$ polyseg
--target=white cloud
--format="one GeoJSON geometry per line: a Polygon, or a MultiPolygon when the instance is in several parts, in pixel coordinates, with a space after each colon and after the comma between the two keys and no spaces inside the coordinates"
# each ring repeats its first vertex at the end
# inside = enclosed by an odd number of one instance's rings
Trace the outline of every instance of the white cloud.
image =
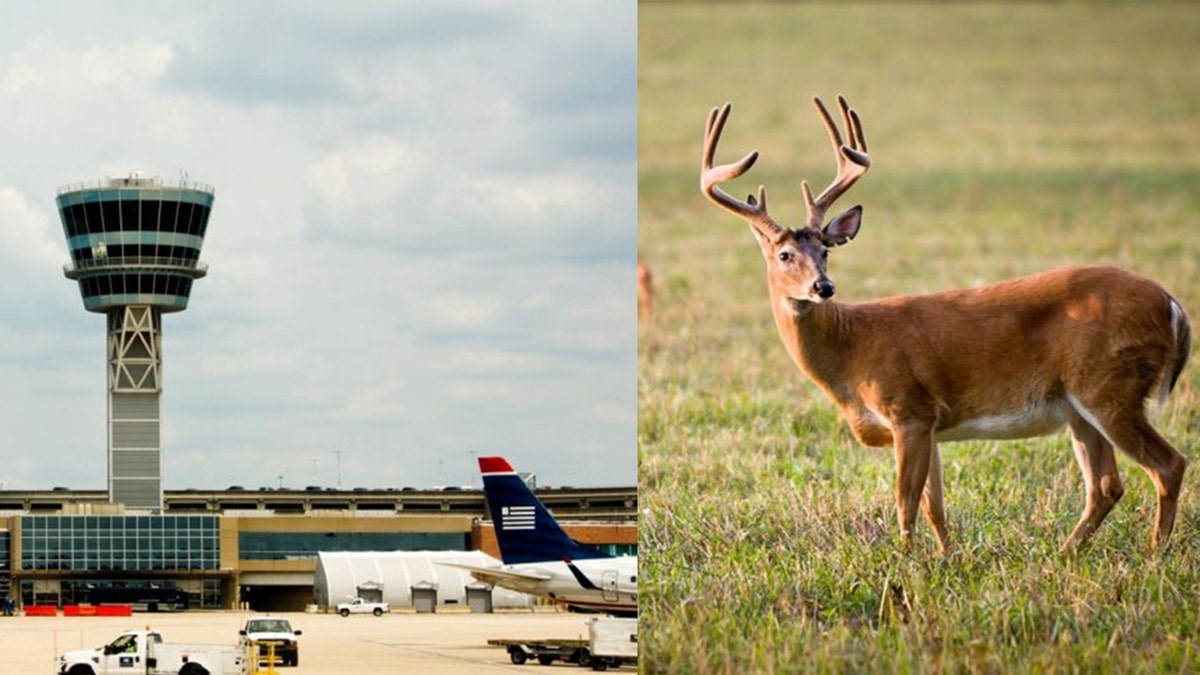
{"type": "Polygon", "coordinates": [[[409,186],[426,182],[424,175],[429,169],[420,152],[410,144],[390,135],[373,135],[357,141],[353,146],[328,153],[309,166],[306,175],[307,184],[313,196],[317,198],[324,222],[337,230],[358,230],[386,234],[394,228],[393,224],[405,217],[398,205],[415,197],[409,186]]]}
{"type": "Polygon", "coordinates": [[[451,291],[416,299],[414,303],[415,315],[425,318],[427,328],[435,330],[462,330],[483,327],[498,321],[504,320],[509,300],[501,295],[490,294],[485,291],[468,293],[455,291],[451,291]]]}
{"type": "Polygon", "coordinates": [[[449,398],[454,404],[498,402],[521,396],[524,392],[509,382],[486,379],[464,378],[449,384],[446,389],[449,398]]]}
{"type": "Polygon", "coordinates": [[[5,245],[0,248],[0,258],[36,267],[51,269],[66,262],[68,258],[65,246],[51,239],[52,230],[49,219],[45,213],[35,207],[12,185],[0,185],[0,222],[3,226],[5,245]]]}
{"type": "Polygon", "coordinates": [[[444,370],[481,374],[545,372],[556,364],[547,356],[490,348],[477,349],[465,348],[456,350],[447,355],[447,361],[437,365],[444,370]]]}
{"type": "Polygon", "coordinates": [[[170,44],[142,39],[136,39],[127,43],[81,47],[57,43],[45,38],[33,38],[10,52],[0,82],[0,94],[12,96],[27,94],[31,91],[69,88],[77,91],[95,86],[131,88],[164,75],[172,60],[173,52],[170,44]]]}
{"type": "Polygon", "coordinates": [[[146,40],[136,40],[130,43],[112,46],[92,46],[83,51],[79,57],[79,74],[84,81],[100,85],[110,85],[125,86],[137,81],[157,79],[165,73],[172,60],[173,52],[169,44],[153,42],[146,40]]]}

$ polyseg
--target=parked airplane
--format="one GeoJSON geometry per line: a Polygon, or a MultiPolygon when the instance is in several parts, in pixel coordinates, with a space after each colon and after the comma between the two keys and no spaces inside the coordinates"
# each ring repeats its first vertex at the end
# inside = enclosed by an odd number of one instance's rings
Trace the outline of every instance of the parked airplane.
{"type": "Polygon", "coordinates": [[[468,570],[474,578],[489,584],[553,599],[574,607],[622,616],[637,616],[637,556],[614,556],[583,545],[568,537],[540,500],[502,457],[478,457],[486,497],[504,564],[496,569],[460,564],[443,564],[468,570]]]}

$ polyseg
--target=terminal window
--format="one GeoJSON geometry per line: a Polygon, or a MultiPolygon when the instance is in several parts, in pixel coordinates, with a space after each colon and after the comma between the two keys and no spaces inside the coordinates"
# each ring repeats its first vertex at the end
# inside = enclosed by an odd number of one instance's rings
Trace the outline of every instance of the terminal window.
{"type": "Polygon", "coordinates": [[[22,516],[21,521],[21,567],[28,570],[147,571],[156,570],[211,570],[219,567],[219,543],[217,518],[213,516],[22,516]]]}
{"type": "Polygon", "coordinates": [[[239,536],[239,558],[243,560],[267,560],[316,559],[319,552],[422,550],[447,550],[462,551],[469,550],[469,536],[462,533],[389,533],[385,532],[369,533],[338,532],[334,533],[257,532],[241,532],[239,536]]]}

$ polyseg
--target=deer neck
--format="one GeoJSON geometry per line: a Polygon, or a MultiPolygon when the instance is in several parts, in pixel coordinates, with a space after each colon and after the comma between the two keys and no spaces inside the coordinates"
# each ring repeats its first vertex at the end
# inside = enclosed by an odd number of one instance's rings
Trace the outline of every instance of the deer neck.
{"type": "Polygon", "coordinates": [[[772,293],[772,309],[777,329],[786,349],[794,362],[804,374],[836,401],[846,401],[852,394],[848,391],[843,391],[845,355],[851,340],[850,315],[848,308],[833,302],[818,303],[803,301],[772,293]]]}

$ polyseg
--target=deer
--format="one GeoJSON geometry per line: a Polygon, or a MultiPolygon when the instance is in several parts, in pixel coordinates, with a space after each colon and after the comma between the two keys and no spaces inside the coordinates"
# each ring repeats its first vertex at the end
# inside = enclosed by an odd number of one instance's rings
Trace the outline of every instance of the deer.
{"type": "Polygon", "coordinates": [[[832,183],[815,197],[806,180],[800,184],[806,209],[805,225],[791,230],[769,216],[765,186],[739,201],[719,186],[746,173],[759,158],[756,149],[734,163],[713,166],[718,144],[732,108],[730,102],[712,110],[707,118],[700,171],[700,189],[712,203],[747,222],[764,258],[770,306],[777,331],[792,362],[832,401],[857,441],[868,447],[893,447],[896,470],[895,504],[901,544],[909,548],[919,506],[943,555],[952,550],[943,500],[944,481],[938,443],[976,439],[1017,439],[1053,434],[1068,426],[1087,499],[1081,517],[1061,548],[1068,553],[1088,540],[1125,493],[1113,448],[1118,448],[1146,470],[1158,493],[1150,550],[1163,550],[1172,532],[1187,461],[1147,420],[1146,401],[1154,394],[1161,405],[1172,391],[1189,357],[1191,340],[1189,318],[1180,303],[1157,283],[1116,268],[1097,266],[1058,269],[972,288],[843,304],[833,301],[835,286],[828,273],[828,252],[855,239],[863,222],[861,204],[825,220],[830,207],[872,166],[859,113],[838,95],[845,138],[819,96],[812,100],[835,152],[837,167],[832,183]]]}
{"type": "Polygon", "coordinates": [[[653,283],[652,274],[649,266],[645,264],[639,252],[637,260],[638,297],[639,319],[651,319],[653,308],[653,283]]]}

